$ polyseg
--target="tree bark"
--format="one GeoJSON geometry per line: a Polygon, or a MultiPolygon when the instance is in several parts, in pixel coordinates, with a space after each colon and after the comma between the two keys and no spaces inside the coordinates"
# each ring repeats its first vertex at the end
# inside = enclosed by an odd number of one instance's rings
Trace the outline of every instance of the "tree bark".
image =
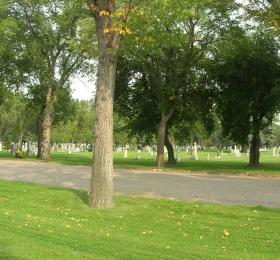
{"type": "Polygon", "coordinates": [[[37,156],[36,154],[37,159],[41,159],[41,149],[42,133],[42,122],[40,114],[37,118],[36,123],[36,128],[37,144],[38,149],[37,152],[37,156]]]}
{"type": "Polygon", "coordinates": [[[37,146],[38,148],[36,157],[37,159],[41,159],[42,152],[41,147],[41,133],[39,133],[37,137],[37,146]]]}
{"type": "Polygon", "coordinates": [[[44,111],[42,127],[42,135],[41,158],[42,160],[46,160],[46,161],[50,160],[50,156],[51,136],[51,132],[53,116],[53,107],[52,92],[52,88],[51,84],[48,88],[48,91],[46,99],[46,106],[44,111]]]}
{"type": "Polygon", "coordinates": [[[166,132],[166,126],[168,121],[172,115],[174,110],[175,109],[171,109],[166,115],[163,111],[161,114],[161,120],[158,127],[158,131],[157,140],[158,140],[157,145],[157,155],[156,166],[158,169],[162,169],[164,166],[164,147],[166,132]]]}
{"type": "Polygon", "coordinates": [[[113,206],[113,131],[113,96],[115,80],[116,66],[116,59],[109,54],[104,54],[99,56],[99,63],[97,80],[95,104],[96,113],[94,131],[95,137],[93,151],[94,154],[93,161],[91,183],[91,187],[89,197],[89,206],[100,208],[108,208],[113,206]]]}
{"type": "Polygon", "coordinates": [[[115,6],[115,1],[111,0],[101,0],[97,1],[92,1],[89,6],[95,19],[98,42],[98,51],[99,55],[98,60],[98,69],[96,86],[95,107],[94,137],[93,156],[93,160],[91,180],[89,196],[89,206],[99,208],[108,208],[113,207],[113,102],[115,83],[117,61],[116,50],[118,49],[121,36],[118,32],[111,32],[110,29],[113,29],[113,22],[111,16],[105,14],[106,13],[113,13],[115,6]],[[102,15],[100,15],[101,12],[106,12],[102,15]]]}
{"type": "Polygon", "coordinates": [[[168,152],[168,162],[166,163],[171,164],[176,164],[176,159],[175,159],[173,146],[170,142],[168,138],[168,131],[166,128],[165,138],[165,142],[164,142],[168,152]]]}
{"type": "Polygon", "coordinates": [[[255,130],[253,134],[252,141],[251,139],[250,154],[250,159],[249,166],[254,166],[252,167],[260,166],[259,162],[260,156],[259,147],[260,149],[260,135],[258,130],[255,130]]]}

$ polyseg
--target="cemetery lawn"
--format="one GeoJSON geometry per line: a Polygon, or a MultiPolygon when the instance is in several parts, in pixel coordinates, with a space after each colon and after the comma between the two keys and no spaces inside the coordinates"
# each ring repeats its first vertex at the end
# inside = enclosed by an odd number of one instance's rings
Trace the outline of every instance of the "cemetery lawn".
{"type": "Polygon", "coordinates": [[[87,193],[83,191],[49,187],[5,181],[0,181],[0,259],[163,259],[280,259],[280,209],[267,209],[260,207],[249,207],[227,206],[199,203],[190,203],[158,199],[151,199],[138,197],[120,196],[115,197],[115,208],[106,210],[91,209],[87,207],[87,193]]]}
{"type": "MultiPolygon", "coordinates": [[[[184,152],[180,152],[180,161],[175,165],[165,165],[164,170],[168,171],[183,172],[187,173],[192,172],[224,174],[237,174],[269,176],[280,176],[280,157],[272,157],[272,151],[261,152],[261,167],[248,167],[248,158],[246,154],[242,154],[241,158],[236,158],[231,154],[225,152],[221,159],[216,159],[216,151],[207,150],[198,152],[199,161],[194,161],[190,159],[191,155],[184,152]],[[207,160],[208,153],[210,156],[210,160],[207,160]]],[[[131,151],[128,154],[128,158],[124,158],[123,153],[114,152],[114,167],[119,168],[139,170],[151,170],[155,168],[155,157],[152,158],[147,152],[142,152],[140,160],[135,160],[137,152],[131,151]]],[[[64,152],[52,152],[52,158],[51,162],[53,162],[71,165],[78,165],[91,166],[92,160],[92,153],[86,152],[68,154],[64,152]]],[[[11,159],[15,159],[8,151],[2,151],[0,154],[0,158],[11,159]]],[[[35,156],[31,157],[25,159],[29,160],[36,160],[35,156]]]]}

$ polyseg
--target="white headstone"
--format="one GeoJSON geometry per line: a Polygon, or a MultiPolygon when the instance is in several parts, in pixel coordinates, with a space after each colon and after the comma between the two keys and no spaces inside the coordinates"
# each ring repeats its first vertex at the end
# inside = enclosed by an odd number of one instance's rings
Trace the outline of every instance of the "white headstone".
{"type": "Polygon", "coordinates": [[[125,145],[124,150],[124,158],[128,158],[128,145],[125,145]]]}
{"type": "Polygon", "coordinates": [[[234,145],[234,149],[233,153],[236,157],[237,155],[237,147],[238,146],[234,145]]]}
{"type": "Polygon", "coordinates": [[[195,141],[193,148],[192,155],[192,160],[198,160],[197,151],[197,145],[195,141]]]}
{"type": "Polygon", "coordinates": [[[274,158],[276,155],[276,151],[277,147],[273,147],[273,154],[274,158]]]}

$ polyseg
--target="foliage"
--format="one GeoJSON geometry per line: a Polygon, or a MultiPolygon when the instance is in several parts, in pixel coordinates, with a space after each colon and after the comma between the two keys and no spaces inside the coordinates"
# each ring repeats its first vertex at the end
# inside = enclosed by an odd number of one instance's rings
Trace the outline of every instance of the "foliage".
{"type": "Polygon", "coordinates": [[[26,156],[26,152],[21,150],[17,150],[15,155],[16,157],[17,158],[22,159],[26,156]]]}
{"type": "MultiPolygon", "coordinates": [[[[92,143],[93,137],[92,125],[93,119],[93,101],[74,101],[72,107],[73,105],[72,115],[66,120],[64,116],[65,121],[59,120],[57,125],[54,127],[52,135],[52,142],[66,142],[70,143],[74,142],[81,143],[92,143]]],[[[62,105],[65,106],[66,104],[62,105]]]]}
{"type": "Polygon", "coordinates": [[[5,110],[0,111],[0,133],[1,139],[7,146],[12,142],[17,142],[22,141],[23,136],[27,137],[29,136],[30,130],[29,126],[32,121],[32,115],[27,112],[27,99],[20,93],[16,93],[14,94],[10,93],[5,103],[5,110]]]}
{"type": "Polygon", "coordinates": [[[224,42],[221,45],[215,56],[216,68],[212,72],[216,81],[218,110],[224,132],[234,140],[242,144],[247,144],[248,135],[253,133],[253,131],[259,131],[271,125],[273,118],[280,108],[279,104],[280,98],[280,71],[279,62],[280,60],[278,51],[279,47],[275,39],[267,32],[260,31],[252,35],[237,37],[224,42]]]}
{"type": "Polygon", "coordinates": [[[193,2],[177,1],[154,1],[148,4],[144,0],[132,16],[130,22],[130,26],[133,33],[125,38],[120,53],[117,77],[115,99],[116,109],[118,113],[127,118],[128,127],[133,134],[146,135],[154,135],[163,114],[172,114],[168,127],[175,125],[177,129],[185,130],[186,126],[192,125],[195,121],[200,120],[206,125],[206,129],[210,131],[213,126],[213,120],[211,114],[212,107],[211,90],[205,87],[204,72],[202,64],[203,59],[209,54],[213,45],[224,33],[231,24],[230,15],[236,6],[230,1],[213,3],[208,1],[193,2]]]}
{"type": "Polygon", "coordinates": [[[250,0],[248,4],[246,5],[244,9],[246,10],[250,17],[253,17],[259,23],[263,23],[267,25],[268,27],[273,28],[277,35],[279,36],[280,32],[280,4],[278,0],[250,0]]]}

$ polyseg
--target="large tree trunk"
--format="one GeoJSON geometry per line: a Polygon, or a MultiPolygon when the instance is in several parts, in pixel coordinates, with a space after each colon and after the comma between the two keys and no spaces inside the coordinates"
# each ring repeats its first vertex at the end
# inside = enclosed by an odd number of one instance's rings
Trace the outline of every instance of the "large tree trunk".
{"type": "Polygon", "coordinates": [[[161,119],[160,123],[158,127],[158,131],[157,140],[158,140],[157,145],[157,155],[156,166],[159,170],[160,169],[164,167],[164,147],[166,132],[166,126],[168,121],[172,115],[174,110],[175,109],[171,109],[166,115],[163,111],[161,114],[161,119]]]}
{"type": "Polygon", "coordinates": [[[114,58],[109,54],[104,54],[99,57],[99,64],[96,91],[95,107],[96,111],[94,131],[95,138],[93,150],[94,154],[93,159],[91,186],[89,198],[89,204],[91,207],[104,208],[113,207],[113,201],[112,199],[113,195],[113,96],[115,80],[116,62],[114,58]]]}
{"type": "Polygon", "coordinates": [[[113,101],[117,62],[116,51],[119,47],[120,35],[118,32],[109,32],[114,26],[111,16],[107,15],[100,15],[101,10],[109,13],[113,12],[115,5],[115,1],[106,1],[100,0],[98,1],[93,1],[90,5],[95,20],[98,40],[98,51],[99,55],[98,62],[98,70],[96,88],[95,107],[96,111],[95,116],[94,135],[95,137],[93,149],[93,160],[89,200],[89,207],[106,208],[113,207],[113,101]]]}
{"type": "Polygon", "coordinates": [[[176,159],[175,159],[173,146],[170,142],[168,138],[168,129],[166,129],[165,138],[165,145],[167,149],[168,153],[168,164],[176,164],[176,159]]]}
{"type": "Polygon", "coordinates": [[[53,87],[49,86],[46,101],[46,106],[44,111],[42,127],[42,140],[41,155],[41,159],[46,161],[50,160],[50,156],[51,138],[51,134],[53,111],[52,89],[52,88],[53,87]]]}
{"type": "Polygon", "coordinates": [[[254,130],[253,136],[251,141],[250,152],[250,159],[249,166],[251,166],[255,167],[261,165],[259,164],[260,154],[259,150],[260,146],[260,135],[258,130],[256,130],[255,132],[254,130]]]}

